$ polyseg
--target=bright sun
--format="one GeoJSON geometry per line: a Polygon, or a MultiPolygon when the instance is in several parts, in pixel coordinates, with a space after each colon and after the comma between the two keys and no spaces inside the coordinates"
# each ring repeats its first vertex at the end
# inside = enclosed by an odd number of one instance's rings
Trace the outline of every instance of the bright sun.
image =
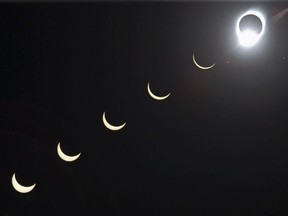
{"type": "Polygon", "coordinates": [[[254,45],[259,41],[259,37],[257,33],[251,30],[246,30],[244,31],[243,31],[239,37],[239,41],[240,45],[244,46],[245,47],[250,47],[254,45]]]}
{"type": "Polygon", "coordinates": [[[239,17],[236,26],[236,33],[238,37],[239,43],[241,46],[246,47],[251,47],[258,43],[262,36],[265,30],[265,21],[264,17],[260,12],[256,11],[248,11],[239,17]],[[252,15],[256,17],[260,20],[261,24],[261,28],[260,32],[257,32],[254,28],[254,30],[250,28],[249,27],[242,30],[241,31],[240,24],[241,20],[245,17],[249,16],[252,15]]]}

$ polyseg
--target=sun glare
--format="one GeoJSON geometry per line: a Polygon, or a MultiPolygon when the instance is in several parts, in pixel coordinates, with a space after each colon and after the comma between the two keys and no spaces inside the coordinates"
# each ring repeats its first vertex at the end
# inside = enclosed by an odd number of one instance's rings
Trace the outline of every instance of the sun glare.
{"type": "Polygon", "coordinates": [[[250,47],[256,44],[259,40],[260,39],[258,34],[255,32],[250,30],[246,30],[240,34],[239,37],[239,41],[240,45],[241,45],[245,47],[250,47]]]}
{"type": "Polygon", "coordinates": [[[251,47],[258,43],[262,36],[264,32],[265,28],[265,21],[264,17],[260,12],[256,11],[248,11],[239,17],[239,18],[236,25],[236,33],[238,37],[239,43],[241,46],[246,47],[251,47]],[[260,32],[256,32],[255,30],[247,29],[249,28],[242,30],[240,28],[240,23],[243,18],[249,15],[253,15],[257,17],[261,22],[262,28],[260,32]]]}

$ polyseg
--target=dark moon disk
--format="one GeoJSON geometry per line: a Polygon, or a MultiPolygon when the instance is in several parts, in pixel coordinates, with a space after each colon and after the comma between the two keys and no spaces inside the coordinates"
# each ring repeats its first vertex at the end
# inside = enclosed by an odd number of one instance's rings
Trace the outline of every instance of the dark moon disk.
{"type": "Polygon", "coordinates": [[[257,33],[258,35],[262,30],[263,26],[261,21],[260,18],[255,15],[251,14],[249,14],[245,16],[240,20],[239,27],[241,32],[245,31],[246,30],[250,30],[257,33]]]}

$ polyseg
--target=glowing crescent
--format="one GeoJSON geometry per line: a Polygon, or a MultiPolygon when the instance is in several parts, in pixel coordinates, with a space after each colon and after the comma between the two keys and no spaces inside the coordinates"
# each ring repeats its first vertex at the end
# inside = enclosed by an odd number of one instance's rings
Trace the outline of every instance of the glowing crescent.
{"type": "Polygon", "coordinates": [[[12,184],[15,190],[21,193],[27,193],[33,190],[36,185],[36,183],[30,186],[23,186],[18,183],[16,179],[15,172],[12,177],[12,184]]]}
{"type": "Polygon", "coordinates": [[[157,100],[163,100],[170,96],[171,93],[170,93],[165,96],[159,97],[161,96],[156,96],[155,93],[154,95],[150,89],[150,83],[148,82],[147,88],[149,95],[153,98],[157,100]]]}
{"type": "Polygon", "coordinates": [[[74,160],[78,159],[81,154],[81,153],[78,154],[74,156],[69,156],[63,153],[63,150],[62,152],[60,145],[60,141],[57,146],[57,152],[59,157],[63,160],[69,162],[76,161],[74,160]]]}
{"type": "Polygon", "coordinates": [[[106,119],[105,115],[105,111],[102,116],[102,119],[105,126],[109,129],[115,131],[122,129],[126,124],[126,122],[119,126],[114,126],[109,123],[108,122],[106,119]]]}
{"type": "Polygon", "coordinates": [[[210,66],[205,67],[198,64],[195,59],[194,55],[194,53],[192,57],[193,59],[193,63],[194,61],[195,65],[201,69],[205,70],[212,69],[210,68],[214,67],[215,63],[210,66]]]}

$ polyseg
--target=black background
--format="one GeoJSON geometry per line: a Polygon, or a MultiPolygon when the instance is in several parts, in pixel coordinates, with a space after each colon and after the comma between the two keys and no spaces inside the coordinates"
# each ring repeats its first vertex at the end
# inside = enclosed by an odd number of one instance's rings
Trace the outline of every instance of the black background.
{"type": "Polygon", "coordinates": [[[71,3],[0,3],[0,142],[1,146],[0,169],[0,215],[7,215],[156,215],[225,216],[262,215],[287,215],[288,189],[288,108],[287,17],[273,23],[270,18],[288,6],[285,2],[255,3],[145,2],[71,3]],[[235,25],[238,17],[251,8],[259,9],[266,18],[265,33],[259,44],[249,49],[239,47],[235,33],[235,25]],[[27,185],[36,184],[35,190],[27,194],[21,194],[12,189],[11,178],[15,171],[20,184],[27,185]],[[64,152],[70,155],[82,153],[79,159],[69,164],[57,157],[56,148],[59,141],[64,152]],[[117,125],[128,122],[122,130],[115,132],[104,127],[101,117],[104,110],[110,123],[117,125]],[[148,95],[146,88],[148,81],[155,95],[171,94],[166,100],[156,101],[148,95]],[[199,64],[204,65],[217,64],[210,70],[201,70],[192,63],[193,52],[199,64]]]}

